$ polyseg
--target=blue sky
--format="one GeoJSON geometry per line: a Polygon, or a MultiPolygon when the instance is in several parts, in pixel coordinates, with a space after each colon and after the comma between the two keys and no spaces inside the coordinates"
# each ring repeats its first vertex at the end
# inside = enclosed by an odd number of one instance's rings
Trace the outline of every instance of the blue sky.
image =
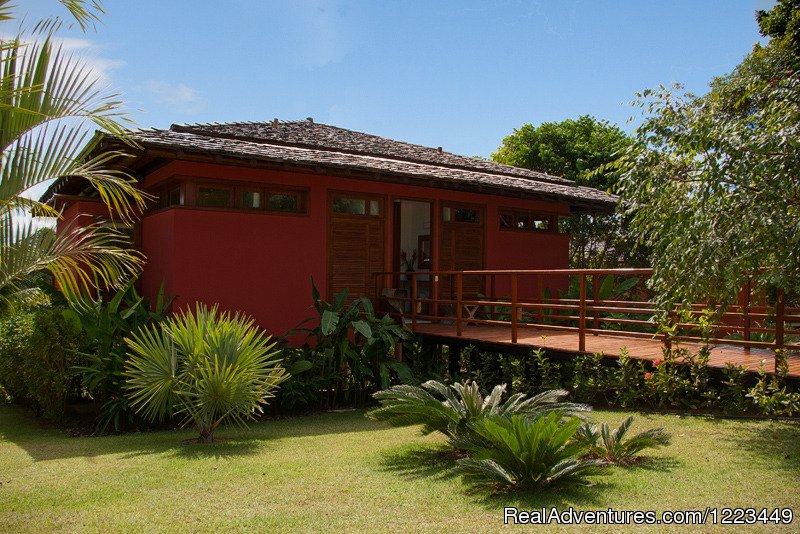
{"type": "MultiPolygon", "coordinates": [[[[753,11],[770,7],[770,0],[616,1],[381,1],[304,1],[106,0],[107,17],[95,33],[68,33],[67,45],[78,52],[127,98],[133,116],[140,127],[167,127],[172,123],[313,118],[317,121],[469,155],[488,156],[515,127],[591,114],[631,129],[625,122],[635,111],[628,105],[637,90],[681,81],[687,89],[702,94],[713,77],[730,71],[759,39],[753,11]]],[[[55,0],[19,2],[32,20],[57,9],[55,0]]]]}

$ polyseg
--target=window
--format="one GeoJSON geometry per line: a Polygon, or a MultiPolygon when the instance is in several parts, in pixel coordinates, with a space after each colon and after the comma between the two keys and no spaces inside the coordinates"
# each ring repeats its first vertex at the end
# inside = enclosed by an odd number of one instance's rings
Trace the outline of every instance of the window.
{"type": "Polygon", "coordinates": [[[381,201],[374,199],[343,197],[335,196],[333,203],[333,213],[356,215],[381,216],[381,201]]]}
{"type": "Polygon", "coordinates": [[[224,208],[231,207],[231,190],[227,188],[212,187],[206,186],[199,186],[197,191],[197,205],[201,207],[219,207],[224,208]]]}
{"type": "Polygon", "coordinates": [[[205,180],[199,184],[195,182],[196,178],[188,176],[176,176],[182,183],[168,186],[159,192],[158,209],[177,205],[193,207],[244,210],[263,213],[268,212],[296,214],[308,214],[308,191],[303,188],[296,188],[291,186],[267,185],[258,183],[236,182],[222,182],[216,183],[205,180]]]}
{"type": "Polygon", "coordinates": [[[270,211],[297,213],[305,213],[305,207],[304,196],[299,192],[268,192],[267,210],[270,211]]]}
{"type": "Polygon", "coordinates": [[[243,209],[260,209],[262,206],[261,202],[262,194],[259,190],[240,190],[239,195],[239,207],[243,209]]]}
{"type": "Polygon", "coordinates": [[[554,216],[549,214],[545,214],[501,209],[499,216],[499,229],[506,230],[535,231],[555,231],[554,216]]]}
{"type": "Polygon", "coordinates": [[[365,215],[366,211],[366,201],[362,199],[342,198],[338,197],[334,199],[333,209],[335,213],[361,215],[365,215]]]}
{"type": "Polygon", "coordinates": [[[183,205],[183,200],[182,191],[180,186],[176,186],[171,188],[166,189],[159,195],[158,206],[159,209],[177,205],[183,205]]]}
{"type": "Polygon", "coordinates": [[[480,224],[480,210],[472,208],[466,208],[448,207],[446,206],[442,208],[442,217],[445,222],[460,222],[465,223],[480,224]]]}

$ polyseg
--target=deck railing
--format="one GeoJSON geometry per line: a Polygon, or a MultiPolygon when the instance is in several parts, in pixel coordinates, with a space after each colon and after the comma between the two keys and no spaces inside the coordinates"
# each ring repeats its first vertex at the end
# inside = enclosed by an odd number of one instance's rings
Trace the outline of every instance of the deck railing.
{"type": "Polygon", "coordinates": [[[673,341],[700,342],[707,340],[713,344],[725,344],[746,348],[800,350],[800,308],[786,306],[783,294],[779,292],[771,298],[754,294],[749,285],[743,289],[739,302],[724,309],[705,303],[691,304],[692,315],[699,316],[707,310],[714,311],[715,322],[703,333],[694,321],[680,323],[675,315],[673,322],[675,330],[668,335],[660,330],[656,318],[659,314],[643,282],[652,274],[652,269],[557,269],[553,270],[507,270],[384,272],[375,274],[376,294],[381,296],[388,312],[401,317],[414,328],[419,322],[454,322],[457,336],[461,337],[467,325],[494,325],[511,327],[511,343],[517,343],[520,331],[527,328],[546,330],[578,332],[578,351],[586,351],[586,335],[610,335],[634,338],[658,338],[667,346],[673,341]],[[608,295],[608,276],[613,276],[616,282],[633,277],[639,278],[638,284],[617,295],[608,295]]]}

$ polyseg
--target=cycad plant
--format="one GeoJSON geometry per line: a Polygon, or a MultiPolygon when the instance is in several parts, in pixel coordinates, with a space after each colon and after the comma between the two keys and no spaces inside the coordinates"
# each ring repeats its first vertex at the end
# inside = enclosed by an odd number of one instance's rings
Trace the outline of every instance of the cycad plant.
{"type": "Polygon", "coordinates": [[[634,421],[634,416],[628,416],[620,426],[613,430],[607,422],[603,422],[599,427],[595,424],[585,423],[579,427],[575,435],[575,442],[586,448],[588,456],[602,461],[607,464],[624,465],[630,465],[644,459],[637,454],[647,448],[655,448],[669,445],[671,438],[670,434],[661,428],[652,429],[624,439],[634,421]]]}
{"type": "Polygon", "coordinates": [[[563,413],[552,411],[542,416],[534,419],[520,415],[507,416],[497,415],[474,421],[470,426],[474,435],[462,435],[453,442],[455,446],[468,452],[471,457],[458,460],[455,471],[462,474],[466,482],[479,490],[510,490],[533,491],[556,484],[563,485],[587,482],[587,476],[598,474],[603,463],[599,460],[582,458],[583,446],[572,439],[581,422],[578,418],[572,417],[565,420],[563,413]]]}
{"type": "Polygon", "coordinates": [[[194,424],[200,434],[198,441],[211,442],[216,428],[225,421],[245,426],[248,419],[253,419],[279,384],[288,377],[269,338],[250,319],[238,314],[220,313],[217,308],[198,304],[194,312],[188,310],[174,315],[164,323],[145,326],[126,340],[131,351],[125,370],[129,400],[137,413],[150,420],[162,420],[173,415],[183,417],[183,425],[194,424]]]}
{"type": "Polygon", "coordinates": [[[514,394],[502,401],[506,388],[505,384],[495,386],[489,395],[485,397],[481,394],[478,384],[470,381],[448,385],[433,380],[423,383],[421,387],[406,385],[399,385],[377,392],[373,395],[382,405],[367,413],[368,418],[387,422],[393,426],[422,425],[422,434],[440,432],[452,440],[462,433],[470,433],[471,423],[487,417],[517,415],[532,418],[551,412],[577,414],[592,409],[587,405],[565,402],[568,392],[561,390],[550,390],[531,397],[521,393],[514,394]]]}
{"type": "MultiPolygon", "coordinates": [[[[98,193],[115,217],[127,221],[143,207],[144,199],[128,175],[108,168],[122,154],[99,150],[100,136],[89,139],[91,125],[128,141],[125,125],[129,124],[117,95],[100,86],[98,79],[86,65],[54,44],[54,34],[60,26],[59,19],[48,19],[37,24],[33,32],[0,39],[0,148],[2,155],[0,174],[0,304],[7,305],[20,296],[20,283],[32,273],[44,269],[50,271],[61,290],[73,294],[89,287],[120,287],[129,275],[140,268],[141,257],[121,247],[125,240],[122,234],[98,224],[88,226],[66,225],[57,234],[35,222],[36,217],[60,217],[55,208],[32,198],[42,187],[57,177],[68,176],[86,180],[98,193]]],[[[84,30],[100,18],[102,10],[98,1],[60,0],[84,30]]],[[[13,20],[16,8],[6,0],[0,0],[0,21],[13,20]]]]}

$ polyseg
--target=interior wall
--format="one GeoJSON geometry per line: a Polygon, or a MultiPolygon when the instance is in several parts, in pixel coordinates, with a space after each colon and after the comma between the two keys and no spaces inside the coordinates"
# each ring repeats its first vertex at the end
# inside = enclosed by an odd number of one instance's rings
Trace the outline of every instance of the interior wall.
{"type": "MultiPolygon", "coordinates": [[[[410,257],[413,250],[418,248],[418,235],[430,235],[430,204],[426,202],[409,201],[401,200],[401,250],[406,252],[410,257]]],[[[419,249],[417,255],[419,259],[419,249]]]]}

